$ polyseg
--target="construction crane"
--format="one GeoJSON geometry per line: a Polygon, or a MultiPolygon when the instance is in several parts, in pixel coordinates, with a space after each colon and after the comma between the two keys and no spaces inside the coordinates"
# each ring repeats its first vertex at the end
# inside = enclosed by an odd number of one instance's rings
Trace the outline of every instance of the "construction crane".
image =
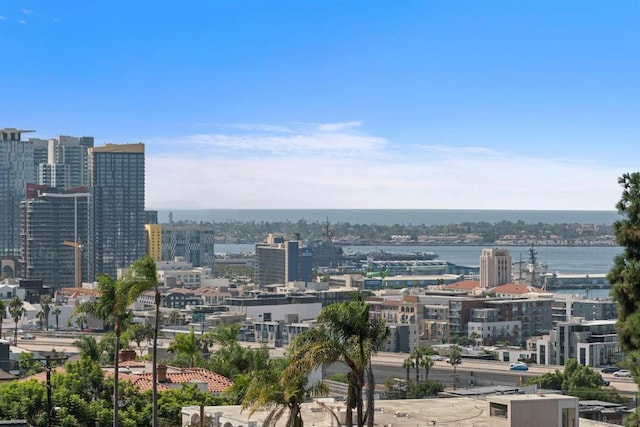
{"type": "Polygon", "coordinates": [[[73,247],[75,251],[75,284],[76,288],[82,288],[82,278],[81,271],[82,273],[81,260],[81,254],[83,247],[80,243],[75,242],[71,241],[65,241],[61,244],[73,247]]]}

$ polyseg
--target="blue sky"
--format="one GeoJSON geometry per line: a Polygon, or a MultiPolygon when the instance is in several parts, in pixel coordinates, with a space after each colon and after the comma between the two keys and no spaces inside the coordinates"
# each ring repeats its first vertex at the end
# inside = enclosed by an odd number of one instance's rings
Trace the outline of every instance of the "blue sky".
{"type": "Polygon", "coordinates": [[[103,2],[4,0],[0,3],[0,127],[34,128],[41,139],[60,135],[94,135],[96,144],[146,142],[147,207],[152,208],[312,208],[539,209],[613,210],[620,193],[616,177],[640,168],[640,30],[640,2],[634,1],[319,1],[225,1],[161,2],[112,0],[103,2]]]}

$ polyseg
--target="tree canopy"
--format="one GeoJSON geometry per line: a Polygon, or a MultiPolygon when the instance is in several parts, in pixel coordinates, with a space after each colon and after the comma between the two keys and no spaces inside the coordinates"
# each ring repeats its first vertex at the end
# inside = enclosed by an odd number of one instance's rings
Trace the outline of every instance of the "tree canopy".
{"type": "Polygon", "coordinates": [[[605,383],[601,374],[586,366],[580,364],[576,359],[570,358],[565,362],[565,366],[563,370],[557,370],[531,379],[526,383],[531,385],[535,384],[540,388],[554,390],[560,390],[569,395],[577,397],[581,399],[589,399],[607,401],[621,404],[624,400],[614,389],[605,387],[605,383]]]}

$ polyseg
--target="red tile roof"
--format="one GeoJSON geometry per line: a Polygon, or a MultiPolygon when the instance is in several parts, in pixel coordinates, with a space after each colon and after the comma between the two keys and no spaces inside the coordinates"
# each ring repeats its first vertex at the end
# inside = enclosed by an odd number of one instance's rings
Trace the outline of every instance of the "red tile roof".
{"type": "Polygon", "coordinates": [[[490,289],[489,291],[498,294],[522,295],[529,293],[540,293],[542,294],[547,292],[539,288],[523,284],[508,283],[490,289]]]}
{"type": "MultiPolygon", "coordinates": [[[[170,385],[187,384],[191,382],[206,382],[208,392],[218,394],[223,392],[233,384],[231,380],[225,377],[202,368],[182,368],[168,367],[168,371],[166,374],[166,381],[158,384],[160,390],[174,388],[170,385]]],[[[132,384],[136,386],[143,392],[152,388],[152,373],[143,373],[145,374],[131,375],[132,384]]]]}
{"type": "MultiPolygon", "coordinates": [[[[181,368],[169,366],[166,375],[166,381],[158,383],[158,390],[161,391],[173,389],[178,385],[185,384],[192,382],[203,382],[207,384],[207,392],[215,394],[220,394],[233,384],[231,380],[221,375],[202,368],[181,368]]],[[[140,374],[129,374],[120,372],[119,379],[131,382],[132,385],[138,388],[141,393],[152,389],[152,374],[150,368],[147,372],[140,374]]],[[[40,382],[46,382],[46,372],[41,372],[19,380],[26,381],[34,379],[40,382]]],[[[145,367],[144,362],[130,361],[120,363],[119,367],[145,367]]],[[[113,367],[103,370],[105,377],[109,377],[113,375],[113,367]]],[[[61,373],[65,372],[65,367],[56,367],[55,372],[61,373]]]]}
{"type": "Polygon", "coordinates": [[[470,291],[479,287],[480,287],[480,283],[479,281],[469,280],[465,280],[458,282],[448,285],[443,285],[442,287],[443,289],[454,290],[466,290],[470,291]]]}

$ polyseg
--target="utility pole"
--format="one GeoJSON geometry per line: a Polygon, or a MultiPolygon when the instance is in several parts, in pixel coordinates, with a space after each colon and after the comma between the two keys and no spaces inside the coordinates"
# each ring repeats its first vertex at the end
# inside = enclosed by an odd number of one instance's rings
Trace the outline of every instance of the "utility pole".
{"type": "Polygon", "coordinates": [[[52,414],[53,410],[52,401],[52,393],[51,376],[52,362],[67,360],[67,356],[50,357],[52,356],[48,355],[43,359],[38,359],[45,362],[46,378],[47,402],[47,427],[53,427],[53,419],[52,414]]]}

